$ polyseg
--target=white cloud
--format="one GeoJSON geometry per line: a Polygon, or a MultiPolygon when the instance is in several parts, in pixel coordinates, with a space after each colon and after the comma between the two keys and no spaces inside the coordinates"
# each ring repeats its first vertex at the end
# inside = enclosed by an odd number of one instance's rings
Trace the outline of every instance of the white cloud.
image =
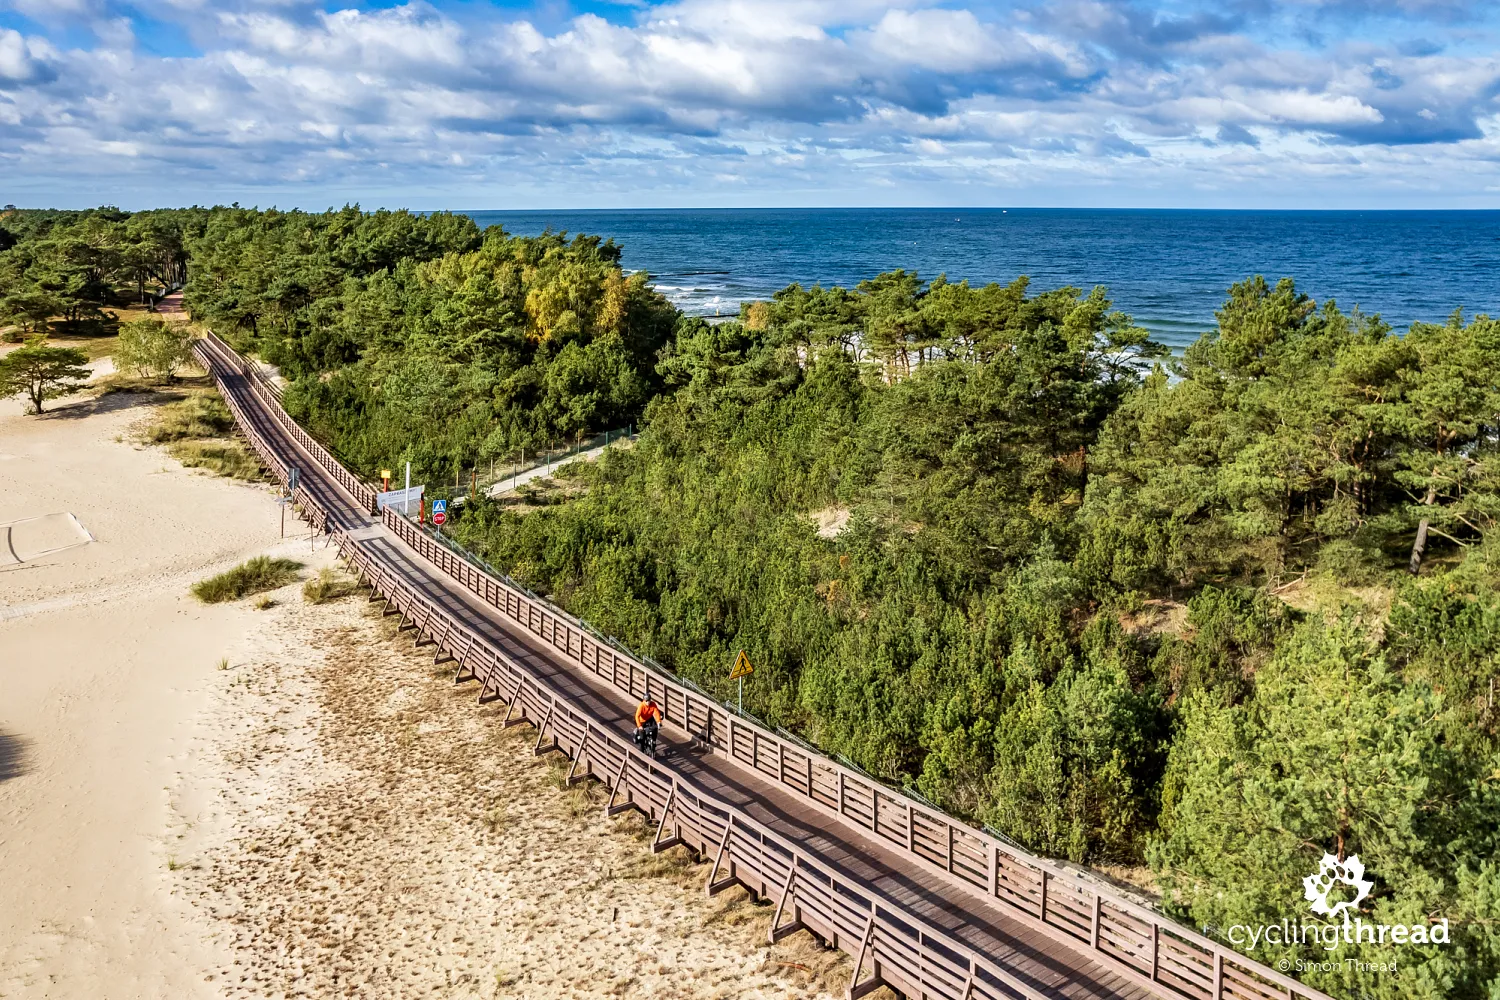
{"type": "Polygon", "coordinates": [[[1500,61],[1486,54],[1405,56],[1385,46],[1354,42],[1323,52],[1271,45],[1214,19],[1143,20],[1135,8],[1093,1],[996,17],[961,8],[797,0],[693,0],[644,10],[627,25],[587,13],[545,30],[537,20],[456,19],[429,5],[331,12],[255,0],[216,13],[174,0],[204,54],[162,60],[125,41],[90,51],[57,49],[43,37],[0,29],[0,132],[10,173],[63,194],[81,190],[70,178],[237,196],[242,189],[302,186],[321,191],[503,190],[659,200],[732,190],[780,199],[797,190],[831,201],[858,191],[989,191],[1116,183],[1164,195],[1237,177],[1269,187],[1308,177],[1424,185],[1433,156],[1460,163],[1452,182],[1482,193],[1500,148],[1479,123],[1493,121],[1500,61]]]}
{"type": "Polygon", "coordinates": [[[12,86],[38,81],[50,76],[50,64],[56,57],[56,52],[46,41],[35,39],[29,40],[13,29],[0,29],[0,93],[6,85],[12,86]]]}

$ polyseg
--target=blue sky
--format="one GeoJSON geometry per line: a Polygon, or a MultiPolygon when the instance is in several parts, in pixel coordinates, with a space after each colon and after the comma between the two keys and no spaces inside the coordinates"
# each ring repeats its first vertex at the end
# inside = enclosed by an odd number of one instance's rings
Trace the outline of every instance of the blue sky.
{"type": "Polygon", "coordinates": [[[102,0],[0,0],[0,202],[58,206],[214,203],[490,208],[848,205],[993,205],[1340,208],[1500,208],[1500,9],[1470,0],[1246,0],[1146,4],[1097,0],[1043,0],[1027,4],[763,0],[685,0],[673,3],[422,3],[322,5],[291,0],[164,0],[138,5],[102,0]]]}

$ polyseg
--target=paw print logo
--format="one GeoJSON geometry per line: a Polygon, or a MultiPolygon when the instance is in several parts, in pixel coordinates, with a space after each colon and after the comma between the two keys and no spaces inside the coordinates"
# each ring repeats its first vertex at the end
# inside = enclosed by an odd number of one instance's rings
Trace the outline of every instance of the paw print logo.
{"type": "Polygon", "coordinates": [[[1354,908],[1369,895],[1375,883],[1366,879],[1364,866],[1356,854],[1341,862],[1333,854],[1325,854],[1316,873],[1303,879],[1305,897],[1311,904],[1312,912],[1335,918],[1342,912],[1347,921],[1347,911],[1354,908]],[[1357,893],[1353,899],[1345,899],[1330,903],[1329,896],[1338,884],[1346,885],[1357,893]]]}

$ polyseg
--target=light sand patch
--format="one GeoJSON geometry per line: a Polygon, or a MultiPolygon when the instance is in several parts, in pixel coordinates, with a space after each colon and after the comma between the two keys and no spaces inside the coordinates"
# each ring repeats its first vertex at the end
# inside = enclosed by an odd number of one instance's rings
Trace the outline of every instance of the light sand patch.
{"type": "MultiPolygon", "coordinates": [[[[164,846],[169,813],[166,794],[200,713],[208,706],[213,667],[228,645],[254,624],[253,612],[241,607],[204,608],[186,595],[191,581],[276,543],[273,509],[263,490],[190,473],[155,449],[137,449],[121,441],[142,410],[143,397],[115,396],[54,401],[43,416],[24,415],[17,400],[0,401],[0,522],[68,511],[97,534],[98,542],[0,571],[0,996],[36,998],[216,997],[202,970],[215,966],[214,945],[183,901],[173,897],[164,846]]],[[[54,517],[30,544],[43,548],[67,534],[54,517]]]]}
{"type": "Polygon", "coordinates": [[[290,556],[316,572],[333,558],[302,536],[277,540],[277,509],[266,490],[188,472],[158,450],[125,443],[149,397],[114,394],[98,400],[61,401],[56,415],[33,418],[0,403],[0,520],[70,510],[99,538],[66,559],[22,565],[0,578],[0,997],[54,998],[481,997],[812,997],[847,982],[849,962],[800,933],[772,948],[763,944],[772,908],[751,904],[737,889],[709,901],[700,892],[704,870],[678,852],[658,857],[646,850],[650,831],[635,818],[602,819],[598,790],[559,787],[565,764],[532,756],[529,729],[500,730],[495,712],[476,708],[473,687],[461,689],[357,597],[307,606],[295,584],[273,594],[267,611],[255,599],[204,607],[187,596],[188,585],[256,553],[290,556]]]}
{"type": "Polygon", "coordinates": [[[812,519],[819,537],[831,540],[837,538],[847,526],[851,517],[851,511],[845,507],[833,506],[813,512],[808,516],[812,519]]]}

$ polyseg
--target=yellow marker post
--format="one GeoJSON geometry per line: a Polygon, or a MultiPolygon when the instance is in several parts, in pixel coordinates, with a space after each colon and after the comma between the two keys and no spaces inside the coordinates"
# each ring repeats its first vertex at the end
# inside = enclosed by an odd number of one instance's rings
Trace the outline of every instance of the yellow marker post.
{"type": "Polygon", "coordinates": [[[753,668],[744,650],[740,649],[730,673],[730,679],[738,681],[738,697],[739,711],[743,714],[743,688],[744,678],[753,673],[753,668]]]}

